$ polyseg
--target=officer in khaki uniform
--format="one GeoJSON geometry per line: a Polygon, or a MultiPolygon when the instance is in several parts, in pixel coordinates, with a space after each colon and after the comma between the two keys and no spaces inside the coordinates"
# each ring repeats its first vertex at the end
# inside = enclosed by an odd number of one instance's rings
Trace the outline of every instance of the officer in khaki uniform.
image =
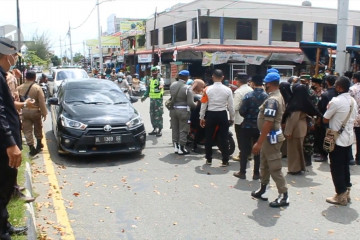
{"type": "Polygon", "coordinates": [[[270,95],[260,107],[257,123],[260,131],[260,136],[258,140],[254,145],[252,151],[255,155],[260,154],[261,186],[257,191],[253,191],[251,195],[256,198],[261,199],[266,201],[268,199],[265,195],[267,190],[267,186],[269,185],[270,175],[275,182],[279,193],[279,197],[269,204],[272,207],[280,207],[289,205],[289,201],[286,181],[282,173],[281,150],[282,143],[285,139],[281,129],[281,123],[283,114],[285,110],[285,104],[279,89],[280,76],[275,68],[266,75],[264,80],[266,92],[270,95]]]}
{"type": "Polygon", "coordinates": [[[40,86],[35,83],[36,75],[35,71],[28,71],[26,74],[26,82],[18,87],[18,91],[20,96],[24,96],[29,89],[27,96],[35,101],[32,107],[26,106],[22,109],[22,122],[23,132],[25,136],[26,142],[30,149],[30,155],[33,156],[40,152],[43,146],[41,142],[43,137],[42,128],[42,117],[44,122],[47,116],[47,112],[44,94],[40,86]],[[37,143],[36,148],[34,147],[33,130],[37,143]]]}

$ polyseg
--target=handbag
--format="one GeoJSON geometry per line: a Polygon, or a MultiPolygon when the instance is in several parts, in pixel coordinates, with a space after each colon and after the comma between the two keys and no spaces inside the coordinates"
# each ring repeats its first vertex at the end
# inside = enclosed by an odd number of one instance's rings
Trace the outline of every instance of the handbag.
{"type": "Polygon", "coordinates": [[[28,94],[30,90],[34,83],[32,83],[29,87],[26,92],[23,96],[20,96],[20,102],[25,102],[26,99],[28,99],[28,94]]]}
{"type": "Polygon", "coordinates": [[[350,110],[346,118],[343,122],[339,130],[337,131],[333,130],[329,128],[326,129],[326,132],[323,144],[323,150],[329,153],[333,151],[335,147],[336,143],[336,141],[345,128],[345,126],[349,119],[353,108],[353,103],[352,101],[350,108],[350,110]]]}
{"type": "Polygon", "coordinates": [[[165,101],[165,107],[169,110],[173,110],[174,108],[174,103],[176,98],[178,94],[180,89],[182,88],[184,84],[182,86],[178,88],[177,92],[175,93],[174,97],[170,97],[169,99],[165,101]]]}

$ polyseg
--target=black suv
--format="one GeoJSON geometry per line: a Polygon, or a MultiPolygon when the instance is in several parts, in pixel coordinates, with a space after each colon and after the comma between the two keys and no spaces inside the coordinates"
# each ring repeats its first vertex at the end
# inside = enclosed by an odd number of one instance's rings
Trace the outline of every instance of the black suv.
{"type": "Polygon", "coordinates": [[[66,80],[60,85],[56,98],[50,98],[48,101],[51,106],[52,125],[53,131],[57,140],[58,150],[59,154],[66,153],[81,155],[111,153],[134,152],[141,153],[145,146],[146,136],[144,125],[139,113],[135,110],[127,96],[122,92],[116,84],[108,80],[92,79],[73,79],[71,80],[66,80]]]}

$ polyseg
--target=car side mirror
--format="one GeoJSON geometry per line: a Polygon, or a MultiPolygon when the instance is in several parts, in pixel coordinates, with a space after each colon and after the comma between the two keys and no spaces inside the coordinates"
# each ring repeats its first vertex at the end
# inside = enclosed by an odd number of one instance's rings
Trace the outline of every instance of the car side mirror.
{"type": "Polygon", "coordinates": [[[48,100],[48,104],[53,105],[59,105],[58,98],[54,97],[55,98],[49,98],[48,100]]]}
{"type": "Polygon", "coordinates": [[[133,103],[137,102],[138,100],[139,99],[133,96],[130,96],[130,102],[133,103]]]}

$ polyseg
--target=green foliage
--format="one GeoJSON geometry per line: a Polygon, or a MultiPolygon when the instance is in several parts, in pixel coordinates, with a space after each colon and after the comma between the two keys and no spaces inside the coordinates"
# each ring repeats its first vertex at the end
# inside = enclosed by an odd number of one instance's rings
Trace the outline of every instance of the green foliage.
{"type": "Polygon", "coordinates": [[[81,63],[84,58],[84,56],[80,53],[75,53],[75,56],[73,58],[73,62],[76,63],[81,63]]]}
{"type": "Polygon", "coordinates": [[[53,63],[53,66],[57,66],[61,65],[61,61],[59,57],[55,55],[54,54],[51,58],[51,62],[53,63]]]}
{"type": "Polygon", "coordinates": [[[47,65],[48,62],[47,61],[42,59],[38,56],[37,56],[35,51],[30,51],[28,50],[26,55],[24,57],[25,62],[28,64],[34,65],[36,66],[40,66],[47,65]]]}

